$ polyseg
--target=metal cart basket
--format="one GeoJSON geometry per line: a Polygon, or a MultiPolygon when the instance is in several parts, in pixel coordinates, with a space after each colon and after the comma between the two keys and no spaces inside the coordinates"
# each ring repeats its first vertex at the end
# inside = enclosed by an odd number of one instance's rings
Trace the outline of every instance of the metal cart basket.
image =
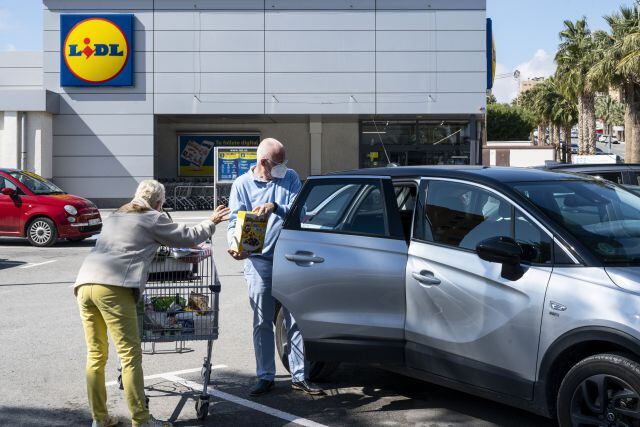
{"type": "MultiPolygon", "coordinates": [[[[147,286],[138,306],[138,317],[141,340],[145,354],[156,354],[156,343],[175,342],[175,352],[185,351],[185,341],[207,341],[207,352],[202,369],[203,391],[196,399],[196,410],[198,418],[202,420],[208,415],[209,397],[207,390],[210,381],[213,341],[218,338],[219,295],[221,287],[211,253],[211,243],[192,249],[160,247],[150,267],[147,286]],[[147,350],[149,343],[152,351],[147,350]]],[[[121,376],[118,377],[121,386],[121,376]]]]}

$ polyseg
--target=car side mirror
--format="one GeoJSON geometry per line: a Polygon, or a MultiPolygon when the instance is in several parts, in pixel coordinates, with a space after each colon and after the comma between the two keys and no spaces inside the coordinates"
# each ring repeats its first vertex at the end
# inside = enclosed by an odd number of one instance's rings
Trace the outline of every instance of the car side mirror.
{"type": "Polygon", "coordinates": [[[16,195],[15,189],[7,188],[6,187],[1,190],[0,191],[3,195],[10,196],[10,197],[16,195]]]}
{"type": "Polygon", "coordinates": [[[523,276],[524,271],[520,264],[522,255],[522,249],[512,238],[501,236],[487,239],[479,243],[476,247],[476,251],[479,257],[484,260],[489,262],[502,264],[502,269],[501,276],[506,279],[512,281],[518,280],[523,276]]]}

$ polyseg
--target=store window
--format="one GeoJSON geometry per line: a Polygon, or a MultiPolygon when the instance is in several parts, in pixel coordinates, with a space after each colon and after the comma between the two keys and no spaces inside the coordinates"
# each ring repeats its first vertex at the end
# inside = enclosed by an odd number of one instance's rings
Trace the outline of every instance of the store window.
{"type": "Polygon", "coordinates": [[[471,164],[471,130],[468,122],[460,121],[427,121],[405,120],[385,120],[377,119],[361,121],[360,126],[360,167],[375,167],[386,166],[389,162],[402,166],[427,165],[444,165],[471,164]]]}

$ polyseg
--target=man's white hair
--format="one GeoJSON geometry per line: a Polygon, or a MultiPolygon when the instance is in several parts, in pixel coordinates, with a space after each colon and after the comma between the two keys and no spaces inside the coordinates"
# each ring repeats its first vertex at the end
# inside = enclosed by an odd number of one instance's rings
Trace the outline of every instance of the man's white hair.
{"type": "Polygon", "coordinates": [[[264,138],[260,143],[257,150],[257,159],[272,159],[273,154],[284,150],[284,146],[281,142],[274,138],[264,138]]]}
{"type": "Polygon", "coordinates": [[[135,195],[135,199],[141,199],[148,203],[150,207],[155,208],[160,202],[164,203],[165,199],[165,189],[164,185],[159,182],[155,180],[144,180],[138,185],[135,195]]]}

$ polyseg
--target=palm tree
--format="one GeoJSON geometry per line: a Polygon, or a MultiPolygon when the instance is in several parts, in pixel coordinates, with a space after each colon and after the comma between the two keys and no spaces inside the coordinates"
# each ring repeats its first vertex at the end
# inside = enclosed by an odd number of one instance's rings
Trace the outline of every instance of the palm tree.
{"type": "Polygon", "coordinates": [[[557,157],[557,158],[566,163],[571,163],[571,146],[572,142],[571,133],[572,128],[578,123],[578,112],[576,103],[571,101],[564,97],[562,97],[555,105],[553,115],[553,119],[559,126],[562,130],[564,138],[564,146],[560,148],[560,152],[557,157]]]}
{"type": "Polygon", "coordinates": [[[555,107],[558,102],[562,98],[557,89],[555,80],[553,77],[547,79],[542,83],[536,86],[534,106],[539,116],[542,120],[543,125],[542,127],[544,134],[548,126],[549,131],[549,143],[559,152],[559,140],[557,123],[553,118],[555,107]]]}
{"type": "Polygon", "coordinates": [[[640,27],[640,8],[631,8],[622,6],[620,10],[605,18],[610,27],[610,33],[599,32],[595,35],[600,58],[595,64],[589,75],[591,79],[602,81],[621,90],[623,103],[625,108],[625,162],[640,162],[640,56],[638,52],[640,48],[640,39],[638,35],[640,27]]]}
{"type": "MultiPolygon", "coordinates": [[[[540,90],[535,87],[527,91],[523,92],[518,96],[514,102],[515,105],[523,109],[527,114],[530,118],[532,123],[534,123],[538,128],[538,133],[539,137],[544,134],[542,128],[542,124],[543,120],[539,115],[536,109],[536,103],[537,91],[540,90]]],[[[535,137],[533,129],[530,134],[530,139],[532,144],[536,143],[535,142],[535,137]]]]}
{"type": "Polygon", "coordinates": [[[594,62],[595,44],[593,36],[587,25],[586,17],[574,22],[568,20],[564,21],[565,28],[560,33],[560,46],[555,58],[558,67],[556,74],[561,92],[565,97],[578,103],[579,123],[579,136],[580,154],[595,154],[596,143],[595,120],[595,94],[599,81],[588,78],[588,72],[594,62]]]}
{"type": "Polygon", "coordinates": [[[604,125],[606,135],[611,135],[613,125],[619,125],[624,123],[624,107],[619,103],[609,96],[599,96],[596,100],[596,115],[599,120],[601,120],[604,125]]]}

